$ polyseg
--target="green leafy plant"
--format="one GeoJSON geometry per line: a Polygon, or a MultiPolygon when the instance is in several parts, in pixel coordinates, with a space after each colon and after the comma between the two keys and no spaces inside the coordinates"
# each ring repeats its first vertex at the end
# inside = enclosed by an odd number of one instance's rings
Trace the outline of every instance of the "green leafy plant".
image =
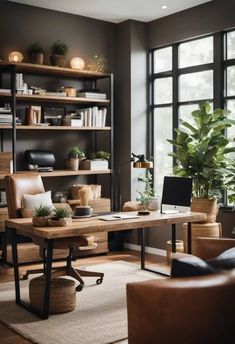
{"type": "Polygon", "coordinates": [[[97,159],[105,160],[109,160],[110,158],[110,153],[103,151],[96,151],[98,152],[94,152],[89,154],[89,158],[92,160],[97,159]]]}
{"type": "Polygon", "coordinates": [[[64,207],[55,207],[57,208],[53,209],[52,215],[52,219],[57,220],[63,218],[68,218],[72,216],[73,214],[68,208],[64,207]]]}
{"type": "Polygon", "coordinates": [[[152,179],[152,175],[148,170],[146,173],[146,176],[142,177],[138,177],[138,181],[141,185],[142,189],[137,191],[139,195],[136,200],[146,209],[147,209],[150,203],[151,199],[151,198],[155,196],[155,191],[153,187],[152,179]]]}
{"type": "Polygon", "coordinates": [[[78,148],[80,147],[75,146],[71,148],[70,148],[68,152],[68,157],[72,159],[80,158],[84,158],[85,156],[83,152],[78,148]]]}
{"type": "Polygon", "coordinates": [[[235,124],[235,121],[228,119],[230,111],[221,109],[217,109],[212,112],[209,102],[204,102],[199,105],[199,109],[191,113],[194,121],[193,125],[184,121],[179,122],[182,129],[175,129],[176,135],[175,140],[168,140],[175,148],[175,152],[168,154],[176,159],[176,164],[174,170],[174,174],[181,176],[193,177],[193,197],[206,198],[221,197],[221,190],[227,189],[229,179],[231,183],[231,173],[234,177],[232,166],[232,160],[228,158],[228,153],[235,152],[235,148],[229,146],[229,141],[224,134],[225,130],[235,124]]]}
{"type": "Polygon", "coordinates": [[[68,50],[68,46],[64,43],[59,40],[58,40],[54,42],[51,47],[51,52],[52,54],[65,56],[67,54],[68,50]]]}
{"type": "Polygon", "coordinates": [[[43,53],[44,55],[44,49],[40,46],[39,42],[35,42],[35,43],[30,44],[27,50],[27,52],[29,56],[34,53],[34,54],[38,54],[43,53]]]}
{"type": "Polygon", "coordinates": [[[52,210],[51,206],[46,205],[45,206],[42,202],[39,207],[35,207],[35,216],[38,217],[49,217],[51,215],[52,211],[52,210]]]}

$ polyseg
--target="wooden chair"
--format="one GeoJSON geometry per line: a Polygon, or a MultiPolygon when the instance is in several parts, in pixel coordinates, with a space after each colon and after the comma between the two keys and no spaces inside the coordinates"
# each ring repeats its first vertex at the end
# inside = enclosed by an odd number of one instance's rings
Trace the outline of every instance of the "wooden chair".
{"type": "MultiPolygon", "coordinates": [[[[100,272],[94,272],[72,268],[72,261],[77,259],[81,250],[94,250],[97,246],[92,236],[81,235],[72,239],[58,239],[54,241],[54,249],[68,249],[69,253],[67,257],[67,262],[66,266],[58,267],[53,268],[52,278],[65,275],[71,276],[79,282],[79,284],[76,289],[77,291],[81,291],[84,285],[83,277],[99,277],[96,281],[97,284],[102,283],[104,274],[100,272]]],[[[41,176],[35,173],[36,174],[17,174],[7,175],[5,178],[6,193],[9,218],[17,218],[22,217],[22,199],[24,194],[29,194],[33,195],[45,192],[41,176]]],[[[40,254],[44,262],[46,251],[44,241],[41,241],[36,238],[32,238],[34,243],[40,247],[40,254]]],[[[41,273],[45,273],[45,264],[43,269],[28,270],[22,279],[27,279],[30,274],[41,273]]]]}

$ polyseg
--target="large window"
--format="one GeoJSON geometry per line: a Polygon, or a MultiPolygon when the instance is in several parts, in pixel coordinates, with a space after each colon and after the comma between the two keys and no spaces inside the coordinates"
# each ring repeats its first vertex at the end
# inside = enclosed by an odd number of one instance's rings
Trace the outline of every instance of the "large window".
{"type": "MultiPolygon", "coordinates": [[[[185,120],[192,123],[192,118],[191,113],[198,107],[198,103],[202,101],[208,100],[214,108],[222,107],[227,108],[232,111],[232,118],[235,119],[235,30],[224,33],[219,33],[187,41],[156,49],[150,52],[151,69],[150,74],[150,102],[152,130],[151,137],[151,147],[154,158],[154,183],[158,194],[161,195],[163,176],[172,174],[173,160],[168,155],[173,149],[171,145],[167,143],[166,139],[170,139],[174,137],[174,128],[180,127],[180,120],[185,120]]],[[[233,139],[235,136],[235,129],[233,128],[227,131],[228,138],[233,139]]]]}

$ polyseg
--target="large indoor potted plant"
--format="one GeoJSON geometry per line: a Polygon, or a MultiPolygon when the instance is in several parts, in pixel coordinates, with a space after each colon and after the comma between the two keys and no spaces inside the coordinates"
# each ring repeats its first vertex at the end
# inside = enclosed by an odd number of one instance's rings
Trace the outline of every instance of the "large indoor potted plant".
{"type": "Polygon", "coordinates": [[[64,43],[59,40],[58,40],[52,44],[51,49],[50,61],[53,66],[57,66],[61,67],[64,65],[65,55],[67,54],[68,50],[68,46],[64,43]]]}
{"type": "Polygon", "coordinates": [[[229,145],[229,141],[224,134],[227,128],[235,124],[235,121],[228,118],[231,111],[220,109],[212,111],[209,102],[204,102],[199,105],[199,109],[192,112],[193,124],[183,121],[180,122],[180,129],[175,129],[176,137],[174,140],[168,140],[175,148],[174,153],[169,153],[175,160],[174,174],[181,176],[191,177],[193,181],[193,195],[191,209],[193,211],[207,213],[207,219],[205,224],[193,224],[193,237],[200,236],[218,236],[221,234],[219,224],[215,222],[217,213],[217,200],[222,198],[221,192],[229,187],[229,181],[231,182],[232,161],[229,157],[229,153],[235,152],[235,148],[229,145]]]}
{"type": "Polygon", "coordinates": [[[39,64],[43,64],[44,54],[44,49],[40,46],[39,42],[35,42],[28,46],[27,52],[29,57],[29,61],[30,63],[39,64]]]}

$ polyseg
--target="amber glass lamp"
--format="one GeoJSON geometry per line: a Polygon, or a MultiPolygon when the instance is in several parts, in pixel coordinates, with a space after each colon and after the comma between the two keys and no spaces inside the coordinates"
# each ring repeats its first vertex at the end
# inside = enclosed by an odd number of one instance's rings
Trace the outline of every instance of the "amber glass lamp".
{"type": "Polygon", "coordinates": [[[8,58],[9,62],[22,62],[24,57],[22,53],[18,51],[13,51],[9,53],[8,58]]]}
{"type": "Polygon", "coordinates": [[[80,70],[84,69],[85,66],[85,62],[82,58],[78,57],[73,57],[70,62],[70,65],[72,69],[76,69],[80,70]]]}

